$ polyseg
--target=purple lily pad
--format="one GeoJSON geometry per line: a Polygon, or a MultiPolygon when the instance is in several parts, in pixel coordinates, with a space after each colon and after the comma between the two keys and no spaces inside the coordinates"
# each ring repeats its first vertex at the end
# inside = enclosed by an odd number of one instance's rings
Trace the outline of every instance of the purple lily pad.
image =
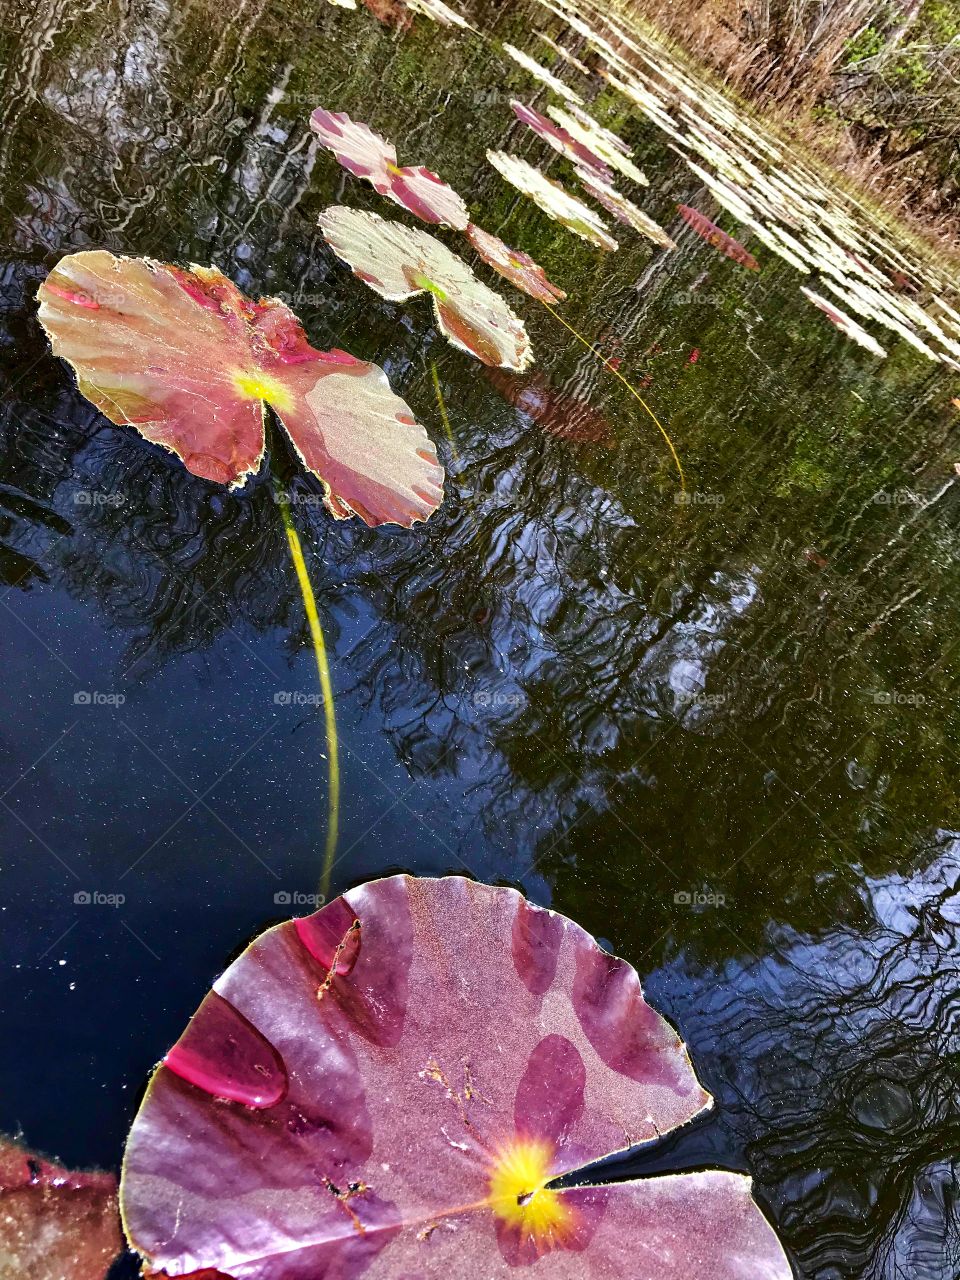
{"type": "Polygon", "coordinates": [[[749,1178],[725,1172],[703,1172],[557,1190],[551,1181],[610,1153],[668,1132],[709,1105],[678,1036],[644,1000],[636,973],[568,919],[532,906],[515,891],[453,878],[434,880],[397,876],[355,889],[314,916],[360,932],[357,960],[347,975],[321,965],[291,921],[264,933],[225,971],[190,1023],[188,1034],[207,1064],[203,1082],[185,1078],[172,1055],[156,1071],[128,1137],[122,1183],[123,1219],[131,1242],[153,1268],[173,1278],[209,1268],[236,1280],[477,1280],[532,1267],[543,1280],[789,1280],[790,1268],[774,1233],[751,1199],[749,1178]],[[247,1106],[224,1093],[248,1035],[269,1046],[283,1067],[285,1090],[277,1101],[247,1106]],[[234,1010],[232,1029],[224,1023],[220,1001],[234,1010]]]}

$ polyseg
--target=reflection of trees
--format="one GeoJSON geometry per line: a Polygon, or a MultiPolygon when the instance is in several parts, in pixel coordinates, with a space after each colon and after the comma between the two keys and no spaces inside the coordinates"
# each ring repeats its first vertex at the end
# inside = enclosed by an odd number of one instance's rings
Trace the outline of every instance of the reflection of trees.
{"type": "MultiPolygon", "coordinates": [[[[443,511],[411,534],[335,524],[314,506],[294,504],[339,673],[372,706],[410,774],[459,780],[465,827],[486,828],[485,875],[523,878],[535,857],[563,907],[628,950],[677,929],[672,893],[705,883],[726,891],[738,914],[704,916],[696,951],[703,965],[775,945],[763,930],[770,916],[811,932],[844,901],[853,860],[886,874],[931,826],[949,822],[956,806],[956,712],[949,700],[957,577],[956,431],[942,407],[952,392],[939,371],[900,349],[880,367],[851,350],[800,297],[786,268],[747,281],[699,242],[662,256],[624,235],[620,254],[602,260],[513,194],[481,160],[503,137],[533,160],[557,164],[534,137],[517,130],[505,102],[477,110],[472,94],[498,82],[494,52],[419,21],[401,36],[359,11],[349,25],[323,1],[286,27],[251,2],[212,18],[212,5],[128,6],[115,34],[110,16],[50,5],[49,38],[12,49],[16,91],[0,90],[7,121],[5,186],[19,165],[29,176],[24,193],[10,196],[17,257],[3,277],[0,576],[24,589],[47,578],[96,605],[144,668],[214,642],[227,628],[304,634],[279,520],[264,477],[239,495],[217,491],[91,411],[32,320],[35,285],[60,252],[89,242],[181,261],[215,262],[250,292],[288,291],[313,340],[377,360],[445,449],[451,477],[443,511]],[[558,439],[434,335],[426,307],[385,305],[332,262],[314,228],[316,211],[334,198],[378,208],[375,198],[312,148],[305,115],[330,93],[338,106],[408,141],[412,153],[464,188],[480,221],[534,255],[572,295],[566,312],[580,330],[614,347],[677,441],[690,478],[691,503],[678,505],[672,469],[645,417],[541,309],[514,300],[530,325],[544,388],[585,403],[609,426],[612,449],[558,439]],[[427,360],[436,359],[456,442],[444,445],[427,360]],[[677,301],[697,278],[723,305],[697,308],[677,301]],[[925,704],[883,705],[875,693],[924,697],[925,704]],[[80,491],[122,496],[123,502],[77,503],[80,491]],[[328,48],[334,21],[342,42],[333,71],[328,48]],[[16,93],[35,102],[35,118],[18,111],[16,93]],[[415,85],[419,107],[413,128],[405,113],[415,85]]],[[[869,1051],[843,1031],[869,1022],[871,998],[901,988],[895,958],[905,951],[936,1006],[938,951],[899,935],[858,996],[847,971],[860,955],[854,927],[813,943],[792,937],[789,963],[750,971],[772,1007],[793,963],[798,985],[790,1008],[751,1021],[750,992],[716,989],[717,1042],[703,1041],[702,1059],[742,1063],[742,1135],[812,1276],[836,1265],[840,1173],[819,1190],[799,1182],[808,1154],[874,1131],[848,1109],[868,1086],[866,1060],[928,1063],[934,1093],[947,1077],[901,1004],[872,1029],[869,1051]],[[815,1028],[822,1054],[802,1045],[778,1065],[772,1046],[815,1028]],[[805,971],[827,968],[841,987],[817,993],[805,971]],[[850,1093],[826,1093],[835,1059],[850,1093]]],[[[895,1250],[893,1201],[919,1225],[950,1157],[927,1134],[883,1180],[886,1211],[868,1203],[859,1236],[844,1226],[843,1247],[859,1260],[895,1250]]],[[[657,176],[648,209],[668,224],[671,200],[690,195],[687,171],[655,147],[643,163],[657,176]]],[[[298,496],[316,492],[274,440],[271,464],[298,496]]]]}
{"type": "Polygon", "coordinates": [[[957,1204],[959,1114],[957,1108],[960,951],[960,850],[957,839],[942,838],[925,870],[867,880],[864,903],[851,906],[851,921],[825,933],[805,934],[786,928],[769,928],[760,958],[748,956],[720,973],[681,954],[662,976],[674,991],[678,974],[690,996],[675,1008],[696,1060],[704,1065],[719,1108],[718,1122],[746,1153],[760,1191],[807,1276],[863,1277],[871,1280],[953,1280],[960,1266],[960,1215],[957,1204]]]}

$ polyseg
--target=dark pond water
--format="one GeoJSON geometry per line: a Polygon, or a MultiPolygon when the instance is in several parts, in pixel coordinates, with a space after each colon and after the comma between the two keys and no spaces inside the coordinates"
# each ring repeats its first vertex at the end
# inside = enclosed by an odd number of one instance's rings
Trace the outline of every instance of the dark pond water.
{"type": "MultiPolygon", "coordinates": [[[[240,494],[220,492],[92,410],[36,322],[35,288],[61,254],[87,247],[218,266],[250,293],[288,294],[314,343],[378,361],[438,444],[449,472],[441,513],[410,533],[330,521],[284,445],[273,441],[268,464],[291,490],[330,649],[344,774],[334,891],[395,868],[508,883],[574,917],[638,967],[651,1001],[677,1024],[718,1110],[658,1155],[617,1165],[618,1172],[711,1165],[748,1170],[802,1277],[948,1280],[960,1274],[960,997],[957,992],[960,873],[956,676],[960,654],[956,378],[901,342],[880,362],[839,334],[798,292],[798,273],[746,238],[764,266],[750,274],[698,238],[676,218],[676,201],[718,212],[661,132],[607,96],[595,109],[624,135],[652,182],[642,204],[681,244],[666,255],[624,229],[618,254],[598,254],[519,196],[484,161],[485,148],[506,146],[549,168],[553,153],[512,119],[510,96],[543,104],[543,91],[491,41],[418,18],[407,32],[324,0],[1,2],[0,174],[3,248],[0,521],[3,627],[0,1128],[72,1164],[115,1166],[144,1081],[225,963],[262,927],[292,911],[279,896],[317,892],[326,825],[325,737],[304,613],[267,469],[240,494]],[[501,287],[525,318],[538,358],[534,390],[518,408],[513,375],[493,375],[441,339],[425,302],[383,303],[330,255],[315,221],[333,201],[395,213],[315,147],[305,121],[318,104],[363,118],[399,143],[401,161],[429,163],[465,195],[478,222],[535,256],[571,295],[564,314],[638,383],[673,435],[693,499],[679,504],[672,461],[639,404],[541,308],[501,287]],[[435,362],[452,427],[445,436],[429,364],[435,362]],[[121,906],[77,901],[80,893],[125,896],[121,906]],[[522,404],[561,398],[539,422],[522,404]]],[[[532,31],[564,25],[534,3],[474,7],[479,27],[534,52],[532,31]]]]}

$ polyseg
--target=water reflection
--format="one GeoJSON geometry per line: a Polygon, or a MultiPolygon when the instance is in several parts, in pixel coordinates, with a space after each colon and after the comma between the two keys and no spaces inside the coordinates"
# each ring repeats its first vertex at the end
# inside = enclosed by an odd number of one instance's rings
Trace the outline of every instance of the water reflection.
{"type": "MultiPolygon", "coordinates": [[[[643,206],[680,244],[671,255],[624,231],[617,255],[598,255],[512,193],[483,160],[487,147],[511,149],[551,172],[551,151],[512,117],[510,97],[531,97],[531,81],[480,38],[417,20],[406,30],[327,5],[111,3],[96,9],[50,0],[31,10],[0,2],[0,37],[8,72],[0,97],[4,233],[0,540],[8,655],[4,772],[15,922],[3,958],[17,972],[0,1123],[75,1162],[116,1160],[132,1093],[232,950],[272,914],[275,887],[313,888],[322,841],[323,767],[319,718],[271,719],[274,690],[311,680],[305,625],[266,471],[240,495],[215,490],[96,415],[49,352],[35,319],[35,286],[61,253],[87,246],[218,265],[249,293],[284,291],[318,348],[337,344],[381,364],[445,453],[449,498],[435,520],[409,534],[332,523],[275,435],[269,465],[293,497],[333,658],[344,742],[344,835],[338,885],[397,866],[510,880],[578,918],[641,968],[659,1007],[677,1019],[720,1109],[691,1151],[752,1171],[804,1276],[945,1277],[957,1271],[953,1121],[956,849],[957,773],[958,422],[948,373],[899,343],[882,367],[832,330],[798,293],[796,273],[775,261],[748,275],[685,228],[673,208],[705,197],[697,177],[636,114],[612,120],[652,183],[643,206]],[[690,481],[685,497],[653,426],[604,369],[540,308],[509,295],[526,320],[539,361],[529,383],[487,376],[434,332],[428,306],[383,304],[331,257],[314,223],[331,202],[385,210],[312,144],[306,118],[318,104],[347,112],[400,139],[465,194],[479,223],[533,256],[571,296],[563,313],[645,391],[679,447],[690,481]],[[112,887],[122,873],[137,888],[123,917],[92,920],[71,911],[73,887],[112,887]],[[95,730],[72,711],[73,672],[96,688],[124,688],[129,705],[95,730]],[[105,1010],[91,981],[70,996],[55,969],[61,949],[115,993],[105,1010]],[[185,797],[167,768],[209,800],[166,837],[185,797]],[[45,1064],[39,1087],[18,1056],[28,1026],[32,1059],[45,1064]],[[445,436],[429,367],[435,360],[453,436],[445,436]],[[64,1082],[54,1064],[81,1053],[88,1069],[64,1082]]],[[[476,4],[476,25],[526,49],[544,8],[476,4]]]]}

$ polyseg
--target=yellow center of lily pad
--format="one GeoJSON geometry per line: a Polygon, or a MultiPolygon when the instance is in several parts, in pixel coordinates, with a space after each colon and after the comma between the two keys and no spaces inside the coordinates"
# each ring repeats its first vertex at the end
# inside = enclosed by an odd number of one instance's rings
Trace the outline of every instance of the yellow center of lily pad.
{"type": "Polygon", "coordinates": [[[572,1213],[557,1192],[548,1188],[553,1150],[549,1143],[540,1139],[517,1137],[500,1149],[494,1160],[488,1183],[488,1202],[495,1215],[508,1226],[518,1228],[524,1236],[531,1236],[541,1241],[562,1237],[572,1225],[572,1213]]]}
{"type": "Polygon", "coordinates": [[[447,295],[446,291],[440,286],[431,280],[427,276],[420,272],[413,272],[411,278],[413,283],[417,288],[428,291],[435,296],[441,303],[446,301],[447,295]]]}
{"type": "Polygon", "coordinates": [[[245,399],[258,399],[266,402],[279,411],[292,408],[293,398],[288,388],[279,380],[266,373],[260,372],[251,373],[239,370],[233,376],[233,383],[239,394],[245,399]]]}
{"type": "Polygon", "coordinates": [[[402,175],[403,169],[393,162],[387,161],[386,166],[387,172],[394,176],[402,175]]]}

